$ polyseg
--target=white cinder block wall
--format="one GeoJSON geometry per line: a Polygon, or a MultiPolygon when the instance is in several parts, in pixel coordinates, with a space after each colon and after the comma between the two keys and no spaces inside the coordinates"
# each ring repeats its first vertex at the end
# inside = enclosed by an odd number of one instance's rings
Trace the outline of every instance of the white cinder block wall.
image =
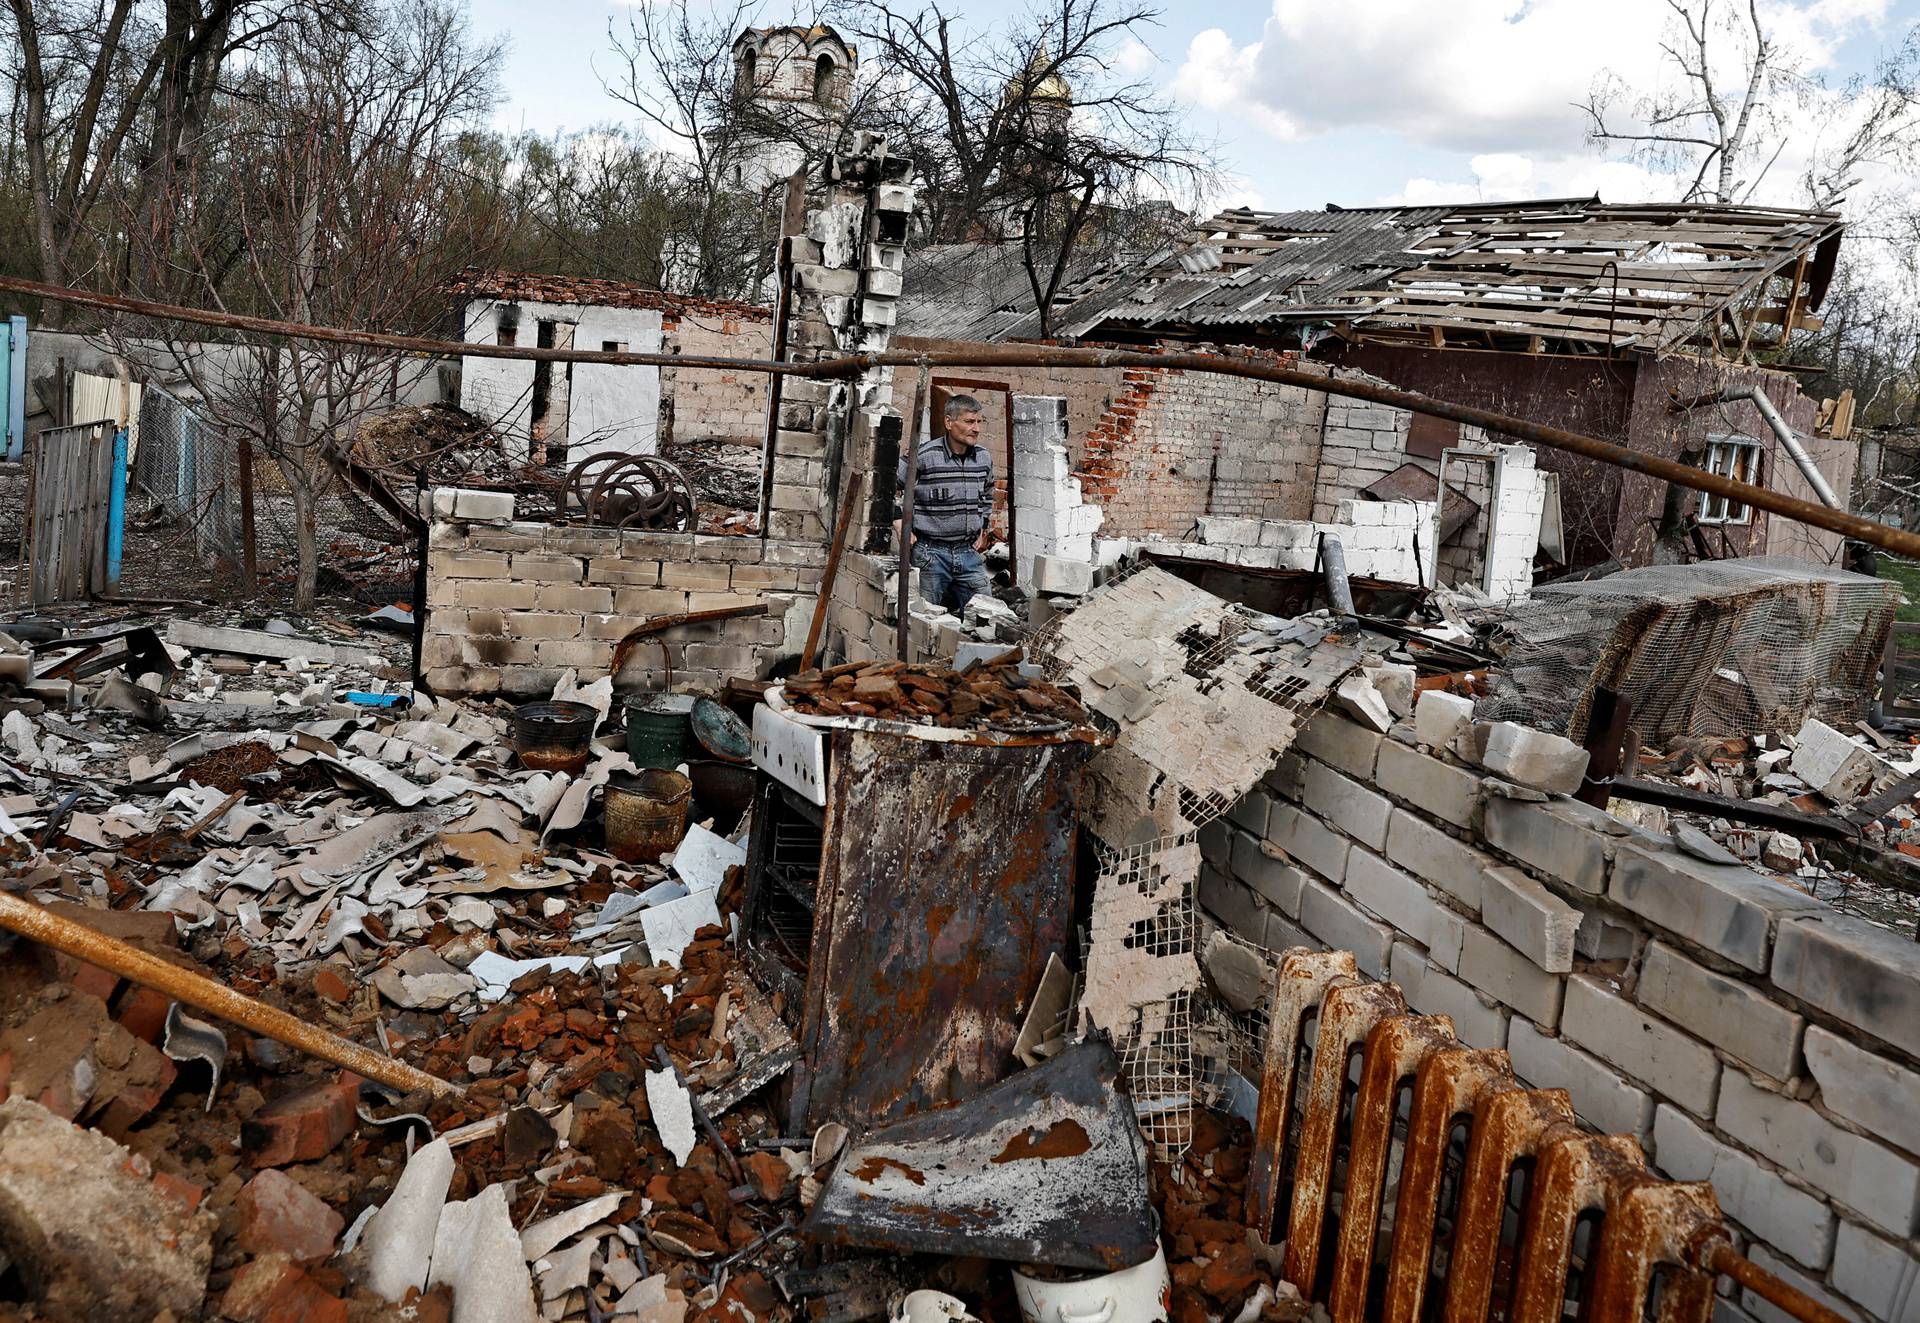
{"type": "MultiPolygon", "coordinates": [[[[1416,744],[1407,722],[1386,737],[1322,712],[1262,786],[1202,833],[1201,904],[1213,920],[1271,951],[1297,946],[1353,948],[1363,970],[1398,981],[1415,1011],[1452,1015],[1458,1035],[1473,1046],[1507,1048],[1517,1076],[1534,1087],[1566,1087],[1583,1123],[1638,1137],[1656,1166],[1676,1179],[1710,1180],[1748,1255],[1854,1319],[1918,1319],[1920,1303],[1920,946],[1904,935],[1841,915],[1769,875],[1704,864],[1575,800],[1526,802],[1489,795],[1479,772],[1416,744]]],[[[1721,1323],[1785,1317],[1741,1292],[1719,1303],[1721,1323]]]]}
{"type": "MultiPolygon", "coordinates": [[[[565,374],[568,401],[566,441],[571,461],[596,453],[650,454],[656,452],[660,403],[659,368],[613,367],[590,364],[552,365],[554,374],[565,374]]],[[[552,320],[573,326],[573,349],[599,351],[609,344],[621,345],[625,352],[659,352],[662,342],[662,313],[656,310],[522,302],[516,341],[523,346],[534,346],[540,321],[552,320]]],[[[462,404],[470,411],[495,422],[506,436],[514,459],[524,462],[528,454],[535,362],[466,356],[462,360],[462,404]]],[[[466,311],[464,338],[468,343],[493,344],[497,340],[500,299],[471,300],[466,311]]]]}

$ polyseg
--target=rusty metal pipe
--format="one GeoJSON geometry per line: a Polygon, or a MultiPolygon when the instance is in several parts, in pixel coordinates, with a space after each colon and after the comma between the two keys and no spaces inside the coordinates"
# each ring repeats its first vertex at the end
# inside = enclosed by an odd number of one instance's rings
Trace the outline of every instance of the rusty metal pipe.
{"type": "Polygon", "coordinates": [[[408,1094],[425,1089],[441,1095],[462,1095],[466,1090],[241,994],[218,983],[15,896],[0,892],[0,927],[164,993],[178,1001],[408,1094]]]}
{"type": "Polygon", "coordinates": [[[920,365],[912,416],[903,420],[901,445],[904,459],[900,498],[902,512],[897,540],[899,549],[897,583],[896,651],[898,660],[904,663],[911,660],[910,622],[911,616],[910,579],[911,575],[916,483],[923,416],[930,407],[930,370],[923,358],[920,365]]]}
{"type": "Polygon", "coordinates": [[[1725,1240],[1715,1242],[1707,1255],[1706,1266],[1708,1270],[1727,1275],[1740,1285],[1805,1323],[1848,1323],[1843,1316],[1741,1255],[1725,1240]]]}
{"type": "Polygon", "coordinates": [[[800,670],[804,672],[813,669],[820,639],[850,527],[852,512],[863,494],[865,473],[856,469],[849,473],[826,563],[818,590],[818,595],[800,660],[800,670]]]}
{"type": "Polygon", "coordinates": [[[1469,424],[1723,497],[1909,557],[1920,558],[1920,535],[1579,433],[1372,382],[1329,376],[1262,360],[1208,353],[1172,353],[1025,345],[984,345],[966,350],[866,353],[806,363],[637,353],[612,353],[476,344],[282,322],[82,291],[0,276],[0,290],[71,304],[287,338],[300,338],[426,354],[636,366],[722,369],[804,377],[840,378],[887,366],[1138,368],[1205,372],[1281,384],[1367,401],[1469,424]]]}

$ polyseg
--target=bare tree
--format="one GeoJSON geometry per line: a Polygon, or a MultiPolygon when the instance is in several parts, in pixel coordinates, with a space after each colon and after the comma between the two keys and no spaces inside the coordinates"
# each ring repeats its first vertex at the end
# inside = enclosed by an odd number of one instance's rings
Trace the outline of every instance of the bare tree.
{"type": "MultiPolygon", "coordinates": [[[[355,31],[321,21],[295,24],[258,51],[194,162],[171,177],[162,209],[169,222],[143,234],[140,270],[155,273],[142,293],[283,320],[421,334],[447,317],[447,285],[464,265],[491,261],[505,227],[501,191],[476,173],[465,135],[488,112],[502,49],[469,43],[460,13],[438,0],[395,0],[387,7],[365,11],[355,31]]],[[[222,343],[185,339],[178,327],[128,322],[113,328],[133,356],[150,358],[137,336],[156,338],[169,365],[191,385],[214,425],[269,457],[292,509],[298,563],[294,605],[309,608],[317,594],[321,502],[334,491],[362,420],[386,407],[397,375],[432,370],[390,351],[342,345],[222,343]]]]}
{"type": "MultiPolygon", "coordinates": [[[[115,227],[101,224],[106,213],[125,221],[124,195],[157,196],[168,177],[195,149],[195,139],[235,54],[256,47],[307,5],[303,0],[174,0],[156,7],[125,0],[8,0],[7,14],[14,96],[21,124],[20,147],[39,275],[50,283],[109,283],[128,251],[115,227]]],[[[66,312],[57,304],[44,312],[45,323],[59,325],[66,312]]]]}
{"type": "Polygon", "coordinates": [[[776,67],[737,64],[733,47],[758,8],[752,0],[735,0],[703,15],[683,1],[632,6],[624,23],[608,25],[616,69],[602,80],[609,93],[638,113],[641,131],[658,139],[677,185],[670,193],[665,242],[672,256],[662,274],[663,288],[709,296],[755,297],[772,270],[786,171],[767,172],[759,164],[776,155],[800,168],[838,150],[852,126],[862,120],[868,83],[850,84],[826,105],[787,102],[775,110],[757,94],[768,90],[776,67]]]}
{"type": "Polygon", "coordinates": [[[1583,103],[1590,141],[1685,182],[1681,200],[1728,204],[1751,201],[1788,146],[1797,143],[1806,154],[1798,185],[1805,205],[1824,210],[1840,205],[1868,163],[1911,157],[1920,127],[1920,100],[1915,97],[1915,73],[1920,67],[1920,38],[1912,33],[1880,62],[1872,76],[1857,76],[1837,89],[1806,73],[1801,55],[1780,45],[1757,0],[1667,0],[1673,20],[1660,46],[1669,80],[1649,91],[1635,91],[1613,73],[1603,73],[1583,103]]]}
{"type": "Polygon", "coordinates": [[[1187,133],[1180,110],[1146,81],[1117,73],[1117,48],[1153,27],[1158,11],[1126,0],[1051,0],[1001,32],[978,32],[935,0],[915,7],[892,0],[848,0],[848,21],[868,47],[888,92],[873,99],[875,125],[917,164],[928,236],[935,242],[1017,239],[1045,335],[1052,335],[1053,309],[1070,272],[1100,246],[1153,246],[1189,222],[1181,206],[1198,207],[1217,178],[1212,151],[1187,133]]]}
{"type": "Polygon", "coordinates": [[[527,221],[505,261],[514,268],[562,274],[624,279],[659,287],[663,277],[661,255],[683,180],[669,159],[623,127],[604,127],[546,139],[528,136],[515,145],[515,212],[527,221]]]}

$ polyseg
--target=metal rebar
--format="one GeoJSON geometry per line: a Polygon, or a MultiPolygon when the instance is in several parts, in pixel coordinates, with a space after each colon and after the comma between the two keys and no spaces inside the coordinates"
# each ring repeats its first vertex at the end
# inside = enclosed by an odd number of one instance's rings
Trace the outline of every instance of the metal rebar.
{"type": "Polygon", "coordinates": [[[71,304],[284,338],[300,338],[448,357],[464,356],[628,366],[703,368],[817,378],[844,378],[887,366],[964,367],[1144,368],[1201,372],[1288,385],[1460,422],[1658,478],[1689,489],[1716,495],[1920,560],[1920,535],[1614,443],[1549,425],[1352,377],[1336,377],[1258,358],[1202,353],[987,344],[961,350],[862,353],[804,363],[669,354],[619,353],[478,344],[282,322],[119,297],[1,276],[0,291],[71,304]]]}
{"type": "Polygon", "coordinates": [[[1760,1267],[1736,1251],[1726,1241],[1718,1241],[1708,1254],[1707,1266],[1709,1270],[1726,1274],[1741,1286],[1805,1323],[1848,1323],[1843,1316],[1787,1282],[1760,1267]]]}
{"type": "Polygon", "coordinates": [[[898,538],[899,553],[897,583],[896,651],[898,660],[904,663],[911,660],[910,622],[911,608],[909,585],[911,577],[914,505],[923,413],[929,408],[930,371],[926,362],[921,360],[912,414],[903,420],[901,446],[904,459],[904,476],[901,486],[901,514],[898,538]]]}
{"type": "Polygon", "coordinates": [[[0,927],[156,990],[184,1003],[405,1093],[425,1089],[441,1095],[462,1095],[465,1090],[239,993],[211,979],[175,965],[33,903],[0,892],[0,927]]]}

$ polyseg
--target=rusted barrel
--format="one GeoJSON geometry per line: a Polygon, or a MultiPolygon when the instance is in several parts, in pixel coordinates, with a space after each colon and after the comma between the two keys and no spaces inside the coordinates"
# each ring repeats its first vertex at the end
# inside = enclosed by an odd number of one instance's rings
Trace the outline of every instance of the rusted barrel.
{"type": "Polygon", "coordinates": [[[523,705],[515,709],[512,720],[513,747],[523,765],[534,770],[578,774],[587,765],[592,735],[599,713],[589,704],[566,701],[542,701],[523,705]]]}
{"type": "Polygon", "coordinates": [[[673,849],[686,834],[692,786],[687,777],[673,770],[649,768],[631,777],[610,778],[604,790],[605,839],[608,851],[622,861],[632,863],[656,863],[665,851],[673,849]]]}

